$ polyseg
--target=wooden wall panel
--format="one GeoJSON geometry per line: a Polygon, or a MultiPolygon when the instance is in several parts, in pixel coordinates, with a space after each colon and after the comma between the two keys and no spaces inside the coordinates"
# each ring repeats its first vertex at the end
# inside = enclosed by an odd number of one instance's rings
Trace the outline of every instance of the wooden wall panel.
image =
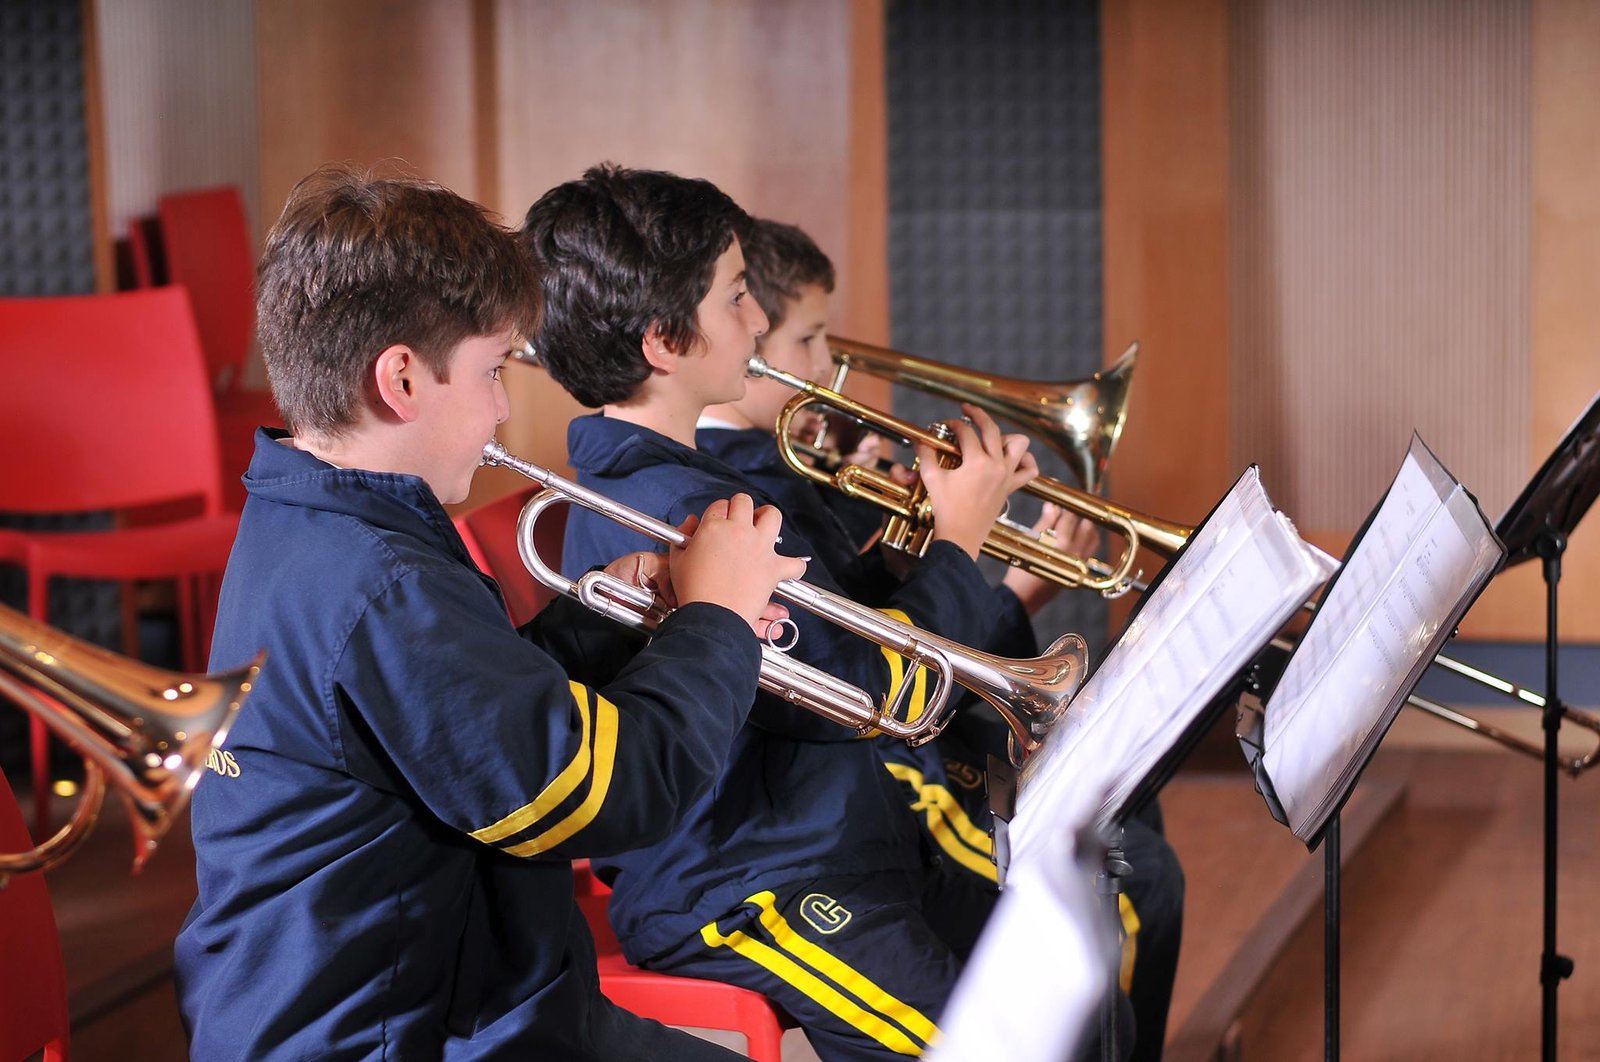
{"type": "Polygon", "coordinates": [[[1527,466],[1528,364],[1529,18],[1524,0],[1425,0],[1384,6],[1349,0],[1308,5],[1255,0],[1233,6],[1232,438],[1235,463],[1259,462],[1274,498],[1306,530],[1348,535],[1386,488],[1415,428],[1495,516],[1514,498],[1527,466]]]}
{"type": "Polygon", "coordinates": [[[1106,358],[1114,358],[1132,338],[1142,342],[1128,423],[1113,463],[1113,486],[1119,502],[1164,518],[1194,523],[1237,477],[1228,449],[1228,105],[1227,6],[1224,0],[1103,0],[1103,65],[1104,299],[1106,358]]]}
{"type": "Polygon", "coordinates": [[[409,172],[441,182],[468,197],[478,197],[474,6],[469,0],[257,0],[256,13],[259,77],[262,228],[270,226],[295,182],[322,163],[346,163],[387,172],[409,172]]]}
{"type": "MultiPolygon", "coordinates": [[[[684,0],[668,5],[635,0],[598,5],[578,0],[551,0],[536,4],[495,4],[495,64],[500,76],[494,208],[516,223],[540,194],[602,160],[710,178],[751,212],[799,224],[834,258],[840,278],[833,304],[836,327],[848,334],[887,339],[886,198],[882,105],[881,3],[842,0],[684,0]]],[[[564,465],[566,422],[581,410],[540,372],[512,373],[513,404],[538,416],[514,416],[501,438],[537,461],[564,465]]],[[[486,478],[476,497],[501,493],[512,481],[486,478]]]]}
{"type": "MultiPolygon", "coordinates": [[[[1596,294],[1600,268],[1600,31],[1600,7],[1584,0],[1532,0],[1531,275],[1528,408],[1523,479],[1531,473],[1600,388],[1600,300],[1596,294]]],[[[1538,639],[1544,631],[1544,596],[1538,565],[1535,561],[1496,578],[1462,626],[1464,634],[1480,637],[1538,639]]],[[[1600,642],[1600,511],[1591,511],[1570,541],[1563,565],[1560,623],[1563,642],[1600,642]]]]}

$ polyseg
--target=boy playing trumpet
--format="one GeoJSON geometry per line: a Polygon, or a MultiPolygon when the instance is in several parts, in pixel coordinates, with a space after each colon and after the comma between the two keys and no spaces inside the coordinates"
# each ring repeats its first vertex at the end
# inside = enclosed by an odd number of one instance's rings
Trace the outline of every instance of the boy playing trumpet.
{"type": "MultiPolygon", "coordinates": [[[[199,895],[176,941],[177,988],[194,1058],[726,1058],[718,1048],[621,1011],[599,995],[592,939],[574,903],[570,858],[610,854],[660,839],[712,782],[754,695],[760,649],[752,628],[779,614],[766,604],[776,582],[804,567],[772,552],[780,517],[740,496],[708,505],[690,544],[666,567],[653,557],[645,568],[680,605],[643,650],[580,608],[559,600],[521,632],[510,627],[495,583],[474,568],[441,503],[463,501],[484,447],[509,412],[499,368],[539,319],[538,282],[511,237],[476,206],[434,185],[324,170],[300,182],[271,233],[258,272],[258,328],[271,383],[289,432],[259,431],[241,526],[222,589],[211,663],[231,667],[265,646],[269,662],[228,743],[238,769],[199,785],[192,808],[199,895]]],[[[643,558],[628,557],[612,570],[632,577],[643,558]]]]}

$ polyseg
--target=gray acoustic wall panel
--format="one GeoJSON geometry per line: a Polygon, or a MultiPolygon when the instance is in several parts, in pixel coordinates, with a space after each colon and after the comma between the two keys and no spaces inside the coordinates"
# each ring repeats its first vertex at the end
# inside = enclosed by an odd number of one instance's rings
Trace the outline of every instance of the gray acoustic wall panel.
{"type": "MultiPolygon", "coordinates": [[[[890,0],[887,25],[891,309],[893,344],[907,352],[1014,376],[1068,380],[1098,370],[1102,360],[1099,4],[1093,0],[890,0]]],[[[1106,604],[1091,593],[1066,592],[1035,620],[1042,640],[1069,629],[1083,633],[1097,651],[1106,639],[1106,604]]],[[[949,404],[897,387],[896,412],[922,422],[950,415],[949,404]]],[[[1042,452],[1041,461],[1052,474],[1067,475],[1055,456],[1042,452]]],[[[1017,514],[1031,520],[1037,508],[1017,514]]]]}
{"type": "Polygon", "coordinates": [[[0,296],[67,294],[93,291],[95,283],[87,137],[85,133],[82,25],[79,0],[0,0],[0,167],[0,296]]]}

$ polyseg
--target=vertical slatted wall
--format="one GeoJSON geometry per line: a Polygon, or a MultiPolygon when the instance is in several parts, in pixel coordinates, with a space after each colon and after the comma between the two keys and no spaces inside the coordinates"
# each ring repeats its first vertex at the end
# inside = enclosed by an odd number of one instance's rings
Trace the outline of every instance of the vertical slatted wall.
{"type": "Polygon", "coordinates": [[[1241,0],[1234,9],[1232,33],[1232,444],[1237,462],[1258,461],[1274,498],[1306,531],[1350,532],[1386,487],[1414,426],[1494,518],[1514,496],[1529,466],[1530,15],[1525,0],[1321,0],[1317,3],[1241,0]]]}
{"type": "Polygon", "coordinates": [[[250,217],[257,213],[258,145],[255,13],[253,4],[210,0],[101,0],[96,21],[106,121],[108,217],[114,236],[124,235],[130,218],[151,213],[160,195],[181,190],[228,184],[238,185],[250,217]]]}

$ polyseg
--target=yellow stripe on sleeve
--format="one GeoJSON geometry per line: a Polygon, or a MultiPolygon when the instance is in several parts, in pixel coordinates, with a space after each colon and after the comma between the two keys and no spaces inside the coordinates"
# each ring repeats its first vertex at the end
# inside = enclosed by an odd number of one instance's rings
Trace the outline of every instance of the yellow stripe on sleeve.
{"type": "MultiPolygon", "coordinates": [[[[926,708],[926,691],[927,677],[925,668],[919,666],[912,668],[912,693],[904,722],[910,723],[920,718],[926,708]]],[[[881,648],[882,652],[890,667],[891,677],[888,700],[894,699],[906,677],[907,662],[904,657],[887,648],[881,648]]],[[[914,625],[908,614],[898,609],[887,608],[878,610],[885,615],[908,625],[914,625]]]]}
{"type": "MultiPolygon", "coordinates": [[[[615,707],[596,693],[594,699],[601,725],[591,744],[591,733],[596,730],[595,715],[590,703],[591,691],[579,682],[569,682],[570,691],[579,712],[581,723],[579,746],[572,759],[534,800],[495,823],[472,832],[471,837],[488,844],[496,844],[533,826],[568,799],[586,778],[592,778],[589,793],[576,815],[590,809],[584,821],[570,831],[575,832],[592,819],[608,787],[614,760],[617,718],[615,707]]],[[[543,836],[547,836],[564,825],[560,824],[543,836]]]]}
{"type": "Polygon", "coordinates": [[[620,714],[612,703],[596,694],[596,718],[592,776],[590,786],[583,802],[564,819],[530,840],[504,848],[508,854],[520,857],[534,855],[559,845],[589,825],[602,807],[613,777],[620,714]]]}
{"type": "Polygon", "coordinates": [[[887,761],[884,766],[897,780],[914,788],[919,797],[911,806],[911,811],[925,813],[928,830],[942,851],[968,870],[991,881],[998,882],[998,874],[993,859],[992,839],[974,824],[951,792],[944,786],[926,783],[923,773],[908,765],[887,761]]]}

